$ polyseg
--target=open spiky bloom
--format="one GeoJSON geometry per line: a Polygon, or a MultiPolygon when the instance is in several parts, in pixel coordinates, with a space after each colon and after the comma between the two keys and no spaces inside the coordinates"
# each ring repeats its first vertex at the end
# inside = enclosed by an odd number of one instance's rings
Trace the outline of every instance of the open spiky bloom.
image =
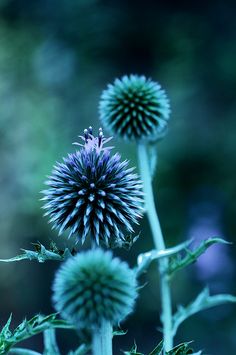
{"type": "Polygon", "coordinates": [[[53,302],[56,310],[60,313],[62,317],[74,324],[78,328],[92,328],[100,325],[103,320],[109,321],[112,325],[116,325],[126,317],[133,309],[135,300],[137,296],[135,272],[125,263],[121,261],[117,258],[113,258],[111,252],[105,252],[100,249],[95,249],[89,251],[80,253],[66,261],[57,272],[53,285],[53,302]]]}
{"type": "Polygon", "coordinates": [[[124,139],[141,141],[139,140],[147,140],[152,141],[161,137],[166,130],[170,112],[169,100],[168,99],[165,92],[158,83],[146,78],[145,76],[132,75],[128,76],[124,76],[120,79],[116,79],[113,85],[109,84],[106,90],[103,91],[99,106],[100,118],[102,123],[108,130],[111,134],[118,135],[124,139]]]}
{"type": "Polygon", "coordinates": [[[133,173],[134,168],[128,168],[128,161],[122,161],[119,154],[111,154],[111,147],[104,147],[104,144],[108,142],[111,138],[105,139],[100,128],[98,138],[92,135],[92,127],[85,131],[85,136],[81,137],[84,141],[84,145],[77,143],[77,145],[81,146],[80,150],[70,154],[65,158],[63,163],[56,163],[51,175],[46,183],[50,187],[43,191],[45,203],[43,208],[46,209],[45,215],[49,215],[54,228],[59,229],[59,235],[68,228],[70,231],[69,236],[76,235],[78,240],[84,242],[86,237],[90,234],[92,238],[98,245],[102,242],[109,246],[122,246],[126,241],[125,233],[129,233],[133,232],[132,223],[138,224],[138,219],[141,217],[143,200],[142,185],[137,175],[133,173]]]}

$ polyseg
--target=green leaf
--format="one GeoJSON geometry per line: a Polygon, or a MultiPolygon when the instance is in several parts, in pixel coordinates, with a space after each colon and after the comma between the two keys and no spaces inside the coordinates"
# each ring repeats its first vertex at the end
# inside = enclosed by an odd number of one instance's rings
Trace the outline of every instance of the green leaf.
{"type": "MultiPolygon", "coordinates": [[[[189,345],[191,342],[187,342],[179,344],[169,351],[164,353],[163,344],[164,343],[163,340],[155,347],[152,352],[147,355],[151,355],[196,355],[200,355],[203,353],[200,351],[196,353],[193,352],[193,349],[190,348],[189,345]]],[[[126,352],[123,353],[126,355],[145,355],[137,351],[137,346],[135,343],[134,345],[130,351],[126,352]]]]}
{"type": "MultiPolygon", "coordinates": [[[[130,250],[134,243],[139,239],[141,232],[136,235],[130,234],[126,235],[124,243],[122,240],[122,247],[126,249],[126,250],[130,250]]],[[[114,245],[112,243],[111,248],[115,247],[114,248],[118,247],[117,246],[117,245],[115,242],[114,245]]]]}
{"type": "Polygon", "coordinates": [[[160,258],[169,257],[186,249],[186,248],[191,242],[191,240],[188,241],[180,244],[174,247],[163,250],[158,251],[155,249],[145,253],[139,254],[137,261],[136,273],[137,277],[139,276],[147,270],[153,260],[154,261],[160,259],[160,258]]]}
{"type": "Polygon", "coordinates": [[[12,319],[12,313],[8,319],[7,323],[5,325],[2,329],[1,333],[0,334],[0,343],[1,341],[2,338],[6,338],[6,339],[10,338],[12,334],[10,330],[10,326],[12,319]]]}
{"type": "Polygon", "coordinates": [[[171,259],[170,261],[168,273],[170,277],[171,276],[176,272],[189,265],[197,261],[198,258],[212,245],[217,243],[226,244],[232,244],[222,239],[217,237],[213,237],[203,241],[195,250],[190,250],[186,248],[185,249],[185,255],[183,256],[179,254],[171,259]]]}
{"type": "Polygon", "coordinates": [[[24,260],[36,260],[41,263],[42,263],[49,260],[62,261],[66,259],[72,255],[74,251],[71,252],[68,248],[62,251],[57,248],[55,244],[56,243],[51,243],[50,248],[46,250],[45,246],[40,243],[33,243],[35,250],[29,250],[21,249],[23,252],[23,254],[18,255],[14,257],[7,259],[0,259],[0,262],[14,262],[24,260]]]}
{"type": "Polygon", "coordinates": [[[78,349],[74,351],[71,351],[67,354],[70,355],[86,355],[88,353],[89,349],[87,345],[83,344],[78,348],[78,349]]]}
{"type": "Polygon", "coordinates": [[[162,340],[149,355],[161,355],[163,352],[163,340],[162,340]]]}
{"type": "Polygon", "coordinates": [[[124,354],[127,355],[144,355],[143,353],[137,352],[137,346],[135,342],[134,344],[130,351],[125,351],[124,354]]]}
{"type": "Polygon", "coordinates": [[[206,309],[227,303],[232,302],[236,302],[236,297],[229,294],[221,294],[210,296],[208,288],[205,288],[196,298],[196,299],[187,306],[186,307],[180,306],[178,308],[177,312],[174,314],[173,319],[173,329],[172,327],[173,336],[176,334],[177,330],[181,323],[191,316],[205,309],[206,309]]]}
{"type": "Polygon", "coordinates": [[[14,355],[43,355],[40,353],[29,349],[21,348],[12,348],[9,353],[9,354],[14,355]]]}
{"type": "Polygon", "coordinates": [[[0,259],[0,262],[8,262],[6,263],[11,262],[19,261],[23,260],[28,259],[28,256],[25,254],[20,254],[22,255],[18,255],[14,257],[7,259],[0,259]]]}
{"type": "MultiPolygon", "coordinates": [[[[186,342],[178,345],[171,350],[167,352],[166,351],[166,355],[194,355],[192,348],[189,347],[189,344],[192,342],[186,342]]],[[[202,352],[198,352],[197,355],[200,355],[201,353],[202,352]]],[[[194,354],[196,355],[196,353],[194,354]]]]}
{"type": "Polygon", "coordinates": [[[116,329],[118,330],[114,330],[113,333],[113,337],[116,336],[121,336],[126,335],[128,331],[126,331],[128,330],[124,331],[120,329],[116,329]]]}
{"type": "Polygon", "coordinates": [[[45,331],[50,328],[74,329],[74,327],[65,321],[57,318],[57,314],[56,313],[45,316],[41,315],[35,316],[29,320],[24,319],[17,327],[15,330],[11,331],[9,329],[11,321],[11,315],[6,324],[2,329],[0,333],[0,353],[1,355],[5,354],[14,346],[18,343],[35,335],[45,331]]]}

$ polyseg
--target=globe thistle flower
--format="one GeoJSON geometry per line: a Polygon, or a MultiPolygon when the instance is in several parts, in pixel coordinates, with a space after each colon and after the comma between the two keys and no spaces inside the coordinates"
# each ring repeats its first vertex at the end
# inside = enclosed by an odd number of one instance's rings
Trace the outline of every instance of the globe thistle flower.
{"type": "Polygon", "coordinates": [[[126,317],[133,309],[135,300],[137,296],[135,272],[125,263],[116,258],[112,258],[111,252],[98,249],[94,249],[86,252],[81,252],[74,257],[67,260],[57,271],[53,285],[53,301],[55,308],[61,315],[65,319],[75,324],[77,328],[88,328],[99,327],[103,320],[109,321],[112,325],[116,325],[126,317]]]}
{"type": "Polygon", "coordinates": [[[153,141],[161,137],[165,133],[170,113],[169,101],[164,90],[163,90],[159,84],[143,76],[131,75],[129,76],[124,76],[120,79],[116,79],[113,85],[109,84],[106,90],[103,91],[99,106],[100,118],[102,123],[112,134],[116,134],[125,139],[138,141],[145,140],[153,141]]]}
{"type": "Polygon", "coordinates": [[[54,228],[59,229],[59,236],[64,230],[70,229],[69,237],[74,234],[83,243],[89,234],[94,242],[98,245],[102,242],[108,247],[123,246],[126,242],[125,232],[129,233],[133,232],[132,224],[138,224],[138,220],[141,216],[143,199],[142,185],[137,175],[133,173],[134,168],[128,168],[128,160],[122,162],[119,154],[111,154],[111,147],[103,147],[111,138],[104,139],[102,130],[100,128],[98,137],[92,136],[92,128],[84,130],[83,144],[75,143],[82,148],[64,158],[64,163],[56,163],[51,175],[46,183],[50,187],[42,192],[45,195],[42,200],[46,202],[43,207],[46,211],[45,215],[49,215],[54,228]]]}

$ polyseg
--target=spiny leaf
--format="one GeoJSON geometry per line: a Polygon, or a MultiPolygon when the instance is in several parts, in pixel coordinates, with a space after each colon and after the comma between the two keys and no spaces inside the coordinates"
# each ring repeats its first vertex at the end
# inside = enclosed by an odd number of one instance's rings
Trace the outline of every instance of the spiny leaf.
{"type": "Polygon", "coordinates": [[[5,325],[2,329],[1,333],[0,334],[0,343],[1,341],[2,338],[6,338],[6,339],[10,338],[12,334],[10,330],[10,326],[12,318],[12,313],[8,319],[7,323],[5,325]]]}
{"type": "Polygon", "coordinates": [[[9,353],[9,354],[14,355],[43,355],[40,353],[29,349],[21,348],[12,348],[9,353]]]}
{"type": "Polygon", "coordinates": [[[126,331],[128,330],[124,331],[121,329],[116,329],[118,330],[114,330],[113,333],[113,337],[116,336],[121,336],[126,335],[128,331],[126,331]]]}
{"type": "MultiPolygon", "coordinates": [[[[192,342],[184,342],[186,343],[182,343],[176,346],[171,350],[167,352],[166,351],[166,355],[194,355],[192,348],[189,347],[189,344],[192,342]]],[[[196,355],[200,355],[201,354],[201,350],[200,352],[194,354],[196,355]]]]}
{"type": "Polygon", "coordinates": [[[176,256],[174,256],[170,262],[168,274],[171,276],[177,271],[178,271],[187,266],[197,261],[198,258],[212,245],[217,243],[226,244],[231,244],[223,239],[217,237],[213,237],[203,241],[195,250],[190,250],[186,248],[185,249],[185,255],[181,257],[181,253],[176,256]]]}
{"type": "MultiPolygon", "coordinates": [[[[202,352],[200,351],[196,353],[194,353],[192,349],[188,345],[192,342],[185,342],[180,344],[176,346],[172,349],[166,352],[164,352],[163,346],[164,342],[163,340],[155,347],[156,348],[147,355],[192,355],[201,355],[202,352]]],[[[124,352],[125,355],[145,355],[143,354],[138,352],[136,343],[135,343],[131,350],[127,352],[124,352]]]]}
{"type": "Polygon", "coordinates": [[[191,242],[191,240],[188,241],[180,244],[174,247],[163,250],[158,251],[156,250],[155,249],[145,253],[139,254],[137,261],[136,275],[139,276],[143,273],[146,272],[147,269],[150,265],[152,261],[160,259],[160,258],[169,257],[181,251],[186,249],[186,248],[191,242]]]}
{"type": "Polygon", "coordinates": [[[73,251],[71,252],[67,247],[66,249],[62,251],[58,249],[55,245],[55,243],[51,243],[50,249],[46,249],[45,246],[40,243],[33,243],[35,250],[29,250],[21,249],[23,252],[23,254],[18,255],[14,257],[7,259],[0,259],[0,262],[8,262],[6,263],[24,260],[36,260],[41,263],[50,260],[62,261],[66,259],[72,255],[73,251]]]}
{"type": "Polygon", "coordinates": [[[24,319],[21,324],[20,323],[14,331],[10,331],[9,327],[11,322],[11,316],[8,320],[6,324],[2,329],[0,336],[0,353],[1,355],[5,354],[14,346],[18,343],[35,335],[45,331],[50,328],[54,328],[73,329],[73,326],[67,323],[66,321],[56,318],[57,314],[55,313],[46,316],[40,315],[35,316],[29,320],[24,319]]]}
{"type": "Polygon", "coordinates": [[[162,340],[149,355],[161,355],[163,351],[163,340],[162,340]]]}
{"type": "Polygon", "coordinates": [[[132,347],[130,351],[126,351],[125,350],[124,355],[145,355],[139,352],[137,352],[137,346],[135,342],[134,341],[134,345],[132,347]]]}
{"type": "Polygon", "coordinates": [[[87,354],[89,349],[88,346],[87,346],[84,344],[82,344],[79,348],[74,351],[71,351],[67,354],[70,355],[85,355],[87,354]]]}
{"type": "Polygon", "coordinates": [[[125,236],[125,240],[124,241],[123,246],[126,250],[130,250],[134,243],[139,239],[141,232],[136,235],[129,234],[125,236]]]}
{"type": "Polygon", "coordinates": [[[210,296],[208,288],[205,288],[196,298],[196,299],[187,306],[185,306],[187,307],[179,306],[177,311],[173,317],[173,329],[172,327],[173,336],[175,335],[180,324],[185,320],[191,316],[205,309],[206,309],[227,303],[232,302],[236,302],[236,297],[229,294],[221,294],[210,296]]]}
{"type": "Polygon", "coordinates": [[[25,254],[21,254],[11,258],[7,259],[0,259],[0,262],[8,262],[6,263],[11,262],[20,261],[22,260],[29,259],[27,255],[24,253],[25,254]]]}

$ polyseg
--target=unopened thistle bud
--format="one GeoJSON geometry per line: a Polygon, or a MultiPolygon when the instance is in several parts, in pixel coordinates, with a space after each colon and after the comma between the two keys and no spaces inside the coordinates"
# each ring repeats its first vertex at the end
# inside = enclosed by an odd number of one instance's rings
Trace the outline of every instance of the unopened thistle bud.
{"type": "Polygon", "coordinates": [[[70,230],[69,236],[76,235],[78,241],[84,242],[89,234],[98,246],[102,241],[107,246],[122,246],[127,242],[125,234],[133,232],[133,224],[138,224],[138,221],[142,214],[143,195],[142,190],[142,184],[137,175],[133,173],[134,168],[128,168],[128,161],[122,161],[119,154],[112,155],[110,151],[112,147],[103,147],[111,138],[105,139],[101,128],[98,137],[92,136],[92,128],[90,127],[84,131],[83,144],[75,143],[80,146],[80,150],[70,154],[65,158],[63,163],[56,163],[51,175],[46,183],[50,187],[43,191],[45,204],[43,208],[46,209],[45,215],[49,215],[54,228],[59,229],[59,235],[66,230],[70,230]]]}
{"type": "Polygon", "coordinates": [[[120,79],[116,79],[113,85],[109,84],[106,90],[103,91],[99,106],[100,118],[102,123],[111,134],[117,135],[125,139],[140,141],[144,140],[155,141],[163,135],[167,127],[167,123],[169,119],[170,111],[169,101],[165,92],[158,83],[146,78],[145,76],[131,75],[129,76],[124,76],[120,79]]]}
{"type": "Polygon", "coordinates": [[[117,325],[121,321],[133,310],[135,300],[137,296],[137,289],[135,273],[126,263],[121,261],[117,258],[113,258],[111,252],[105,252],[100,249],[94,249],[86,252],[82,252],[66,261],[57,272],[53,285],[53,301],[55,308],[61,315],[65,319],[74,324],[78,328],[95,328],[100,326],[103,320],[108,321],[113,325],[117,325]]]}

